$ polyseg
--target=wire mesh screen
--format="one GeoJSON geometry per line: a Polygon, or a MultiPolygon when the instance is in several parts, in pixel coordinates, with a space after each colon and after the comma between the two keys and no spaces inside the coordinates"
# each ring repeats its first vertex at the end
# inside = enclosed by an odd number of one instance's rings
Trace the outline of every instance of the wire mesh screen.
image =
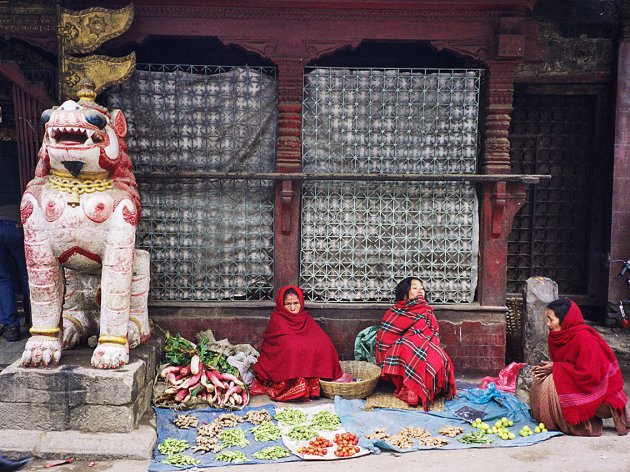
{"type": "MultiPolygon", "coordinates": [[[[108,93],[109,108],[121,108],[126,115],[129,131],[127,142],[135,170],[149,175],[154,171],[266,172],[274,170],[275,150],[277,89],[274,70],[268,68],[161,65],[140,65],[133,78],[108,93]]],[[[149,250],[152,257],[152,283],[150,299],[166,301],[253,300],[271,299],[273,290],[273,183],[266,181],[213,180],[201,178],[189,179],[172,175],[160,181],[139,181],[144,214],[137,231],[138,247],[149,250]]]]}
{"type": "MultiPolygon", "coordinates": [[[[301,283],[311,301],[391,301],[395,283],[405,276],[417,275],[427,282],[432,302],[468,303],[473,301],[477,282],[478,244],[477,193],[472,185],[464,182],[396,183],[374,182],[332,182],[312,181],[303,185],[302,212],[301,283]]],[[[311,70],[305,77],[303,112],[303,164],[305,172],[392,173],[474,173],[476,168],[480,71],[428,71],[323,69],[311,70]]]]}
{"type": "Polygon", "coordinates": [[[324,182],[316,185],[306,185],[303,194],[302,246],[301,263],[302,285],[310,300],[333,301],[390,301],[393,296],[393,289],[398,281],[412,273],[426,282],[431,302],[469,302],[473,300],[477,279],[478,240],[477,202],[474,188],[468,183],[387,183],[381,182],[359,183],[324,182]]]}
{"type": "Polygon", "coordinates": [[[108,95],[110,107],[120,108],[126,113],[129,131],[127,139],[136,171],[172,171],[183,170],[271,172],[275,167],[275,152],[277,89],[274,68],[267,68],[146,64],[139,64],[133,78],[110,91],[108,95]]]}
{"type": "Polygon", "coordinates": [[[189,300],[207,301],[212,300],[260,300],[272,298],[273,284],[273,185],[262,181],[180,180],[160,183],[140,184],[143,207],[143,219],[138,231],[137,246],[151,253],[153,270],[151,294],[153,299],[182,301],[189,300]]]}
{"type": "Polygon", "coordinates": [[[305,76],[303,115],[303,166],[305,171],[393,173],[475,173],[476,169],[480,71],[376,70],[326,69],[312,69],[305,76]]]}
{"type": "Polygon", "coordinates": [[[508,293],[519,293],[528,277],[539,276],[549,277],[557,282],[562,293],[586,294],[588,276],[587,271],[589,230],[591,226],[590,165],[594,128],[594,103],[589,96],[573,96],[516,94],[510,135],[512,171],[516,173],[551,174],[552,179],[527,188],[526,201],[521,211],[515,217],[508,247],[508,293]]]}

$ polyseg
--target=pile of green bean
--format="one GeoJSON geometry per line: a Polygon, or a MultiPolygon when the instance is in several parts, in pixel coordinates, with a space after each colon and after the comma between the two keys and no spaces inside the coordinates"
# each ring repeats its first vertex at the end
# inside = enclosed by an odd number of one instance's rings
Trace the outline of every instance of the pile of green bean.
{"type": "Polygon", "coordinates": [[[280,446],[271,446],[263,449],[253,454],[257,459],[266,460],[277,460],[281,458],[287,457],[291,454],[288,450],[280,446]]]}
{"type": "Polygon", "coordinates": [[[180,454],[175,454],[173,455],[169,455],[169,457],[161,462],[167,464],[180,467],[188,466],[190,465],[194,466],[199,465],[201,461],[191,456],[180,454]]]}
{"type": "Polygon", "coordinates": [[[264,442],[275,441],[279,439],[281,435],[281,430],[275,425],[272,422],[268,421],[252,428],[251,430],[254,436],[255,441],[260,442],[264,442]]]}
{"type": "Polygon", "coordinates": [[[475,432],[470,432],[459,437],[458,441],[465,444],[489,444],[495,441],[493,439],[484,433],[480,431],[475,432]]]}
{"type": "Polygon", "coordinates": [[[231,447],[233,446],[244,447],[250,444],[248,440],[245,437],[245,432],[237,427],[233,429],[225,429],[220,432],[219,437],[224,447],[231,447]]]}
{"type": "Polygon", "coordinates": [[[249,461],[249,460],[244,453],[235,451],[225,451],[217,455],[215,459],[219,461],[226,462],[236,463],[245,462],[249,461]]]}
{"type": "Polygon", "coordinates": [[[309,426],[297,426],[292,428],[287,436],[296,441],[309,440],[317,436],[318,432],[309,426]]]}
{"type": "Polygon", "coordinates": [[[274,419],[278,420],[281,424],[286,425],[296,425],[306,422],[307,414],[301,411],[294,408],[285,408],[275,414],[274,419]]]}
{"type": "Polygon", "coordinates": [[[318,430],[328,430],[333,431],[339,429],[342,425],[340,418],[337,415],[325,410],[323,410],[314,415],[312,421],[310,425],[314,428],[318,430]]]}
{"type": "Polygon", "coordinates": [[[190,448],[189,443],[185,440],[181,440],[173,438],[167,438],[158,445],[158,449],[161,454],[165,454],[169,456],[182,452],[190,448]]]}

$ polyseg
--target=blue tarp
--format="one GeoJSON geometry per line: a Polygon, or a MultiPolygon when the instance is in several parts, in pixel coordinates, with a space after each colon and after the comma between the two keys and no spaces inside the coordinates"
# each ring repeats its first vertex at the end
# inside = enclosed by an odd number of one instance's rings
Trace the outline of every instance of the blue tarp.
{"type": "Polygon", "coordinates": [[[424,412],[398,409],[376,408],[371,411],[364,411],[365,400],[345,400],[340,397],[335,397],[335,408],[342,421],[344,428],[360,437],[359,444],[375,453],[385,450],[404,452],[438,448],[429,446],[416,446],[406,449],[398,449],[381,440],[373,440],[364,438],[378,428],[384,429],[387,434],[394,435],[407,426],[424,428],[433,436],[439,436],[439,430],[446,425],[464,427],[466,433],[477,430],[472,428],[471,424],[474,419],[479,417],[492,426],[498,420],[504,417],[512,419],[514,424],[510,429],[517,437],[512,440],[502,440],[495,435],[489,436],[495,440],[491,445],[461,443],[455,438],[449,438],[449,444],[438,449],[458,449],[476,447],[508,447],[525,446],[540,442],[563,433],[555,432],[538,433],[522,438],[518,433],[523,426],[528,425],[533,430],[537,424],[528,412],[527,405],[519,400],[515,395],[503,392],[488,395],[483,402],[473,402],[467,397],[474,397],[479,400],[479,389],[472,389],[459,392],[459,398],[445,402],[445,410],[440,412],[424,412]]]}
{"type": "MultiPolygon", "coordinates": [[[[198,418],[199,424],[210,423],[221,414],[231,413],[225,410],[209,408],[195,410],[175,411],[165,408],[155,408],[157,424],[157,433],[158,437],[154,451],[154,459],[148,470],[154,472],[180,470],[194,467],[175,467],[171,465],[162,463],[168,456],[159,453],[158,445],[167,438],[184,439],[191,445],[191,449],[183,452],[182,454],[191,455],[201,461],[196,467],[226,466],[231,464],[215,460],[216,454],[209,452],[202,454],[198,452],[193,454],[191,450],[195,445],[197,428],[183,429],[178,428],[173,422],[178,415],[193,415],[198,418]]],[[[243,448],[232,448],[245,454],[251,461],[240,464],[259,463],[270,463],[296,461],[301,459],[294,455],[278,460],[260,460],[253,457],[253,453],[270,446],[284,446],[282,439],[271,442],[254,442],[253,434],[248,431],[255,426],[247,421],[237,426],[246,432],[246,438],[251,444],[243,448]]],[[[256,407],[247,407],[240,411],[231,412],[237,415],[242,416],[252,410],[267,410],[272,416],[276,413],[273,404],[256,407]]]]}
{"type": "MultiPolygon", "coordinates": [[[[341,419],[344,429],[357,435],[360,439],[359,444],[375,453],[379,453],[383,450],[406,452],[437,448],[437,447],[415,445],[407,449],[398,449],[381,440],[370,440],[365,437],[378,428],[383,428],[387,434],[394,435],[407,426],[424,428],[433,436],[437,437],[441,428],[448,425],[464,427],[465,433],[478,430],[472,428],[471,423],[477,416],[492,426],[498,420],[505,416],[515,423],[510,429],[517,437],[512,440],[503,440],[492,434],[494,442],[489,445],[460,443],[456,438],[449,438],[449,444],[439,449],[459,449],[475,447],[511,447],[531,445],[563,433],[557,432],[537,433],[523,438],[517,434],[523,426],[528,425],[533,430],[536,424],[529,412],[528,405],[521,401],[514,395],[496,390],[492,384],[486,389],[469,388],[459,391],[459,398],[445,402],[444,412],[428,412],[396,409],[376,408],[370,411],[364,411],[365,400],[346,400],[336,396],[334,403],[336,413],[341,419]]],[[[227,411],[210,408],[182,412],[163,408],[156,408],[158,438],[154,453],[154,460],[148,470],[154,472],[178,470],[183,468],[161,463],[168,457],[159,453],[157,446],[167,438],[184,439],[194,448],[197,428],[181,429],[173,425],[173,421],[179,414],[188,414],[196,416],[201,423],[211,423],[218,416],[227,411]]],[[[249,430],[255,426],[244,421],[238,427],[246,431],[246,436],[250,443],[246,448],[237,448],[252,460],[248,463],[264,463],[298,461],[302,459],[294,455],[275,461],[262,461],[253,457],[253,453],[269,446],[284,446],[281,438],[273,442],[261,443],[255,442],[249,430]]],[[[226,466],[231,464],[215,460],[216,453],[193,453],[189,450],[183,453],[194,456],[202,462],[196,467],[226,466]]],[[[232,412],[241,416],[252,410],[267,410],[272,416],[276,413],[273,404],[256,407],[247,407],[241,411],[232,412]]]]}

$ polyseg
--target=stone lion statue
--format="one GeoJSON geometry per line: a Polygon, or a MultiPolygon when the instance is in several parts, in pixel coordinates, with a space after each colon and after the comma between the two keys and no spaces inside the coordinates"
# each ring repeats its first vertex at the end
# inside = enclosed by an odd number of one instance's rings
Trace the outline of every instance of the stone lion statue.
{"type": "Polygon", "coordinates": [[[116,368],[129,362],[129,350],[146,341],[151,335],[147,307],[150,259],[148,252],[134,249],[136,229],[140,216],[140,200],[124,138],[127,131],[126,119],[120,110],[109,110],[95,103],[94,85],[89,80],[82,83],[78,102],[70,100],[41,114],[45,130],[35,177],[28,185],[21,202],[21,211],[32,308],[32,328],[22,356],[22,365],[27,366],[58,364],[62,349],[70,348],[98,334],[98,342],[93,353],[91,363],[96,368],[116,368]]]}

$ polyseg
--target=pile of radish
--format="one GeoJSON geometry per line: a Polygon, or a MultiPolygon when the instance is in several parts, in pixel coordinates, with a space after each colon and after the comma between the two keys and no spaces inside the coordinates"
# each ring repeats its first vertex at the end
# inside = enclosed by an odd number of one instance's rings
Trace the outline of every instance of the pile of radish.
{"type": "Polygon", "coordinates": [[[239,409],[248,404],[249,396],[244,383],[236,376],[229,373],[219,372],[212,367],[204,365],[199,355],[193,355],[189,365],[179,366],[167,364],[161,368],[160,375],[166,382],[166,388],[163,393],[163,400],[171,400],[177,403],[187,403],[191,401],[203,401],[214,407],[220,408],[239,409]]]}

